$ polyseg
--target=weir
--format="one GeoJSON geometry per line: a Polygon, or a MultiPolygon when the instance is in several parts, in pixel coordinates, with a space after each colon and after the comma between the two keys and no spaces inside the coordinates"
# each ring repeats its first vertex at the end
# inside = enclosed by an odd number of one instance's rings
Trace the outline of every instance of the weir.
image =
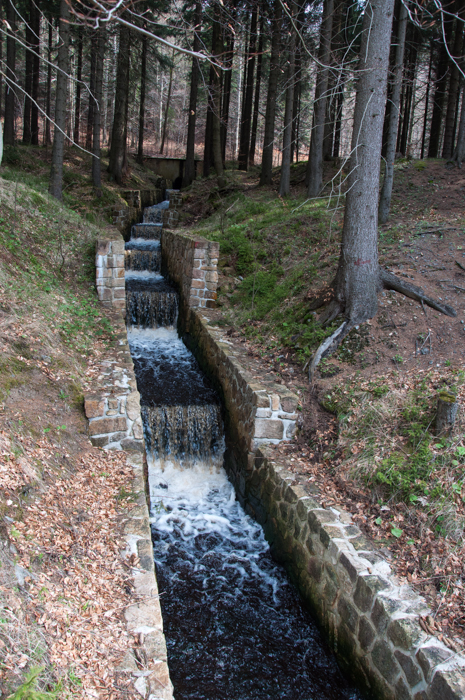
{"type": "Polygon", "coordinates": [[[166,203],[145,210],[143,223],[151,238],[143,239],[141,227],[133,227],[132,238],[126,245],[126,317],[129,341],[139,391],[147,457],[154,550],[170,672],[176,700],[236,698],[255,700],[262,698],[302,700],[312,697],[332,699],[361,697],[347,682],[284,572],[273,560],[261,527],[242,509],[223,468],[225,444],[222,408],[219,397],[176,332],[179,305],[177,292],[169,281],[153,270],[153,259],[146,254],[159,253],[150,224],[158,224],[166,203]]]}
{"type": "Polygon", "coordinates": [[[276,458],[271,444],[293,438],[300,398],[262,373],[243,347],[233,343],[218,324],[220,316],[215,307],[219,244],[175,229],[182,196],[167,189],[170,205],[148,215],[158,221],[135,225],[127,250],[120,233],[104,232],[98,240],[96,259],[97,294],[102,303],[118,312],[133,294],[134,314],[127,313],[127,329],[118,313],[112,317],[119,334],[111,354],[103,360],[94,393],[84,397],[91,441],[102,448],[127,450],[134,470],[134,506],[125,525],[126,555],[139,563],[131,569],[135,601],[124,612],[130,634],[138,636],[140,648],[129,651],[119,670],[130,675],[141,696],[172,700],[163,623],[168,636],[170,670],[176,686],[176,697],[215,699],[219,686],[228,689],[217,698],[315,698],[351,695],[347,683],[339,690],[340,675],[333,658],[320,651],[320,641],[302,658],[299,651],[316,633],[295,593],[272,560],[257,521],[261,525],[276,560],[282,562],[345,672],[371,697],[383,700],[456,700],[465,697],[465,657],[425,630],[421,623],[431,613],[423,598],[394,575],[389,563],[365,536],[344,509],[324,506],[325,494],[276,458]],[[139,250],[159,247],[165,281],[157,271],[131,269],[125,259],[136,244],[139,250]],[[163,595],[158,596],[146,493],[151,490],[153,541],[163,595]],[[159,308],[161,293],[173,294],[177,300],[169,314],[159,308]],[[297,616],[283,603],[289,589],[300,607],[297,616]],[[255,655],[256,649],[273,660],[271,673],[255,655]],[[315,659],[316,676],[309,681],[307,660],[315,659]],[[273,655],[277,636],[284,651],[284,656],[273,655]],[[176,325],[195,358],[177,338],[176,325]],[[329,679],[324,693],[318,684],[325,676],[329,679]],[[285,620],[291,637],[276,622],[285,620]],[[146,452],[149,464],[150,488],[147,484],[146,452]],[[227,684],[238,675],[236,690],[227,684]],[[296,680],[293,685],[286,675],[286,668],[296,680]],[[138,392],[134,369],[141,378],[138,392]],[[239,639],[237,648],[228,644],[239,639]],[[292,667],[294,653],[299,661],[292,667]]]}

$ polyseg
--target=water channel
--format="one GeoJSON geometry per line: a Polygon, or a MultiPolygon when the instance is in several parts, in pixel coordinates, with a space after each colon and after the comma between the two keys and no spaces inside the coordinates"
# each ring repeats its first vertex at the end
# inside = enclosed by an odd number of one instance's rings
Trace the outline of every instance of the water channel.
{"type": "Polygon", "coordinates": [[[358,699],[362,696],[348,684],[283,569],[274,562],[260,526],[240,506],[222,465],[224,448],[222,410],[219,398],[176,333],[178,302],[176,290],[160,274],[160,241],[162,204],[145,210],[144,223],[133,227],[131,240],[126,244],[126,292],[128,336],[141,398],[143,424],[148,458],[153,543],[170,672],[176,700],[321,700],[358,699]]]}

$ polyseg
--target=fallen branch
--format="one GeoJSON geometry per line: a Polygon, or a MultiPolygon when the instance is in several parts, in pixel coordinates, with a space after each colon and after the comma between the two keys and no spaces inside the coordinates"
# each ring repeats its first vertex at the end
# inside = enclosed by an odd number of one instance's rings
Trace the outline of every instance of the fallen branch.
{"type": "Polygon", "coordinates": [[[465,266],[463,266],[460,262],[456,261],[455,260],[456,265],[461,269],[464,271],[465,271],[465,266]]]}

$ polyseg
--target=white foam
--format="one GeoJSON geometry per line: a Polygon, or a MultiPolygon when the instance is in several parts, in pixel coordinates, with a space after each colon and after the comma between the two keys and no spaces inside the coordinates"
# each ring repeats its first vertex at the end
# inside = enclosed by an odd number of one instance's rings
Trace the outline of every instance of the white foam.
{"type": "Polygon", "coordinates": [[[135,279],[139,279],[151,281],[159,281],[163,279],[162,275],[158,273],[155,273],[147,271],[141,271],[127,270],[125,273],[125,280],[135,279]]]}

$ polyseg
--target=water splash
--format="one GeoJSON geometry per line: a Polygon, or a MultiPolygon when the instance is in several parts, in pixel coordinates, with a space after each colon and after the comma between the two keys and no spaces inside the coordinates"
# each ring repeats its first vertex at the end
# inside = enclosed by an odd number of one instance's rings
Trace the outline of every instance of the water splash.
{"type": "Polygon", "coordinates": [[[198,461],[188,469],[173,461],[149,460],[149,480],[152,509],[152,533],[170,672],[177,700],[311,700],[355,700],[361,696],[349,687],[282,569],[274,563],[261,528],[243,511],[223,470],[198,461]]]}

